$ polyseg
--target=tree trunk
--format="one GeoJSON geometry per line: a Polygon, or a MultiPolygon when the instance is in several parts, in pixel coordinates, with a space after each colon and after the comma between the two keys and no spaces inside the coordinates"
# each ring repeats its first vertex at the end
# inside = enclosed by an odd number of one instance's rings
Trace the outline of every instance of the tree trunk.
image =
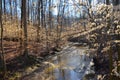
{"type": "Polygon", "coordinates": [[[113,67],[113,60],[112,55],[113,51],[112,53],[112,48],[110,46],[109,55],[109,62],[110,66],[109,64],[110,70],[110,80],[113,80],[113,76],[111,75],[113,67]]]}
{"type": "Polygon", "coordinates": [[[2,0],[0,0],[0,22],[1,32],[0,30],[1,34],[0,41],[1,39],[0,44],[1,51],[0,54],[0,63],[1,67],[0,65],[0,71],[4,72],[3,73],[2,76],[3,74],[3,80],[5,80],[6,72],[6,64],[4,56],[4,52],[3,39],[3,30],[2,17],[2,0]]]}
{"type": "Polygon", "coordinates": [[[120,4],[120,0],[113,0],[113,4],[116,5],[120,4]]]}
{"type": "Polygon", "coordinates": [[[30,10],[29,11],[30,0],[28,0],[27,4],[28,2],[27,6],[28,6],[27,10],[28,8],[27,12],[28,22],[30,22],[29,19],[30,18],[29,14],[30,10]]]}
{"type": "Polygon", "coordinates": [[[110,1],[108,0],[106,0],[106,4],[109,5],[110,3],[110,1]]]}
{"type": "Polygon", "coordinates": [[[48,25],[46,21],[47,20],[46,16],[45,12],[46,14],[47,5],[47,1],[49,0],[46,0],[46,2],[44,12],[44,24],[46,36],[46,48],[47,52],[49,52],[48,43],[48,25]]]}
{"type": "Polygon", "coordinates": [[[6,20],[6,7],[5,3],[6,5],[6,0],[3,0],[4,2],[3,1],[4,5],[4,10],[5,22],[6,20]]]}
{"type": "Polygon", "coordinates": [[[4,16],[6,13],[6,6],[5,3],[6,5],[6,0],[2,0],[4,1],[4,16]]]}
{"type": "Polygon", "coordinates": [[[13,8],[12,4],[12,0],[9,0],[10,10],[10,16],[12,21],[12,15],[13,17],[12,10],[12,6],[13,8]]]}
{"type": "Polygon", "coordinates": [[[40,0],[41,2],[41,27],[45,26],[43,25],[44,23],[43,24],[44,20],[43,22],[44,18],[43,15],[44,17],[43,10],[43,2],[44,1],[40,0]]]}
{"type": "Polygon", "coordinates": [[[14,1],[15,5],[15,16],[17,20],[17,0],[14,1]]]}
{"type": "Polygon", "coordinates": [[[23,53],[26,58],[28,57],[28,51],[27,46],[28,46],[27,33],[27,28],[26,15],[26,0],[22,0],[22,10],[21,8],[22,11],[21,16],[22,20],[21,18],[22,22],[21,20],[22,23],[21,23],[24,30],[23,29],[24,33],[24,45],[23,43],[24,47],[24,53],[23,53]]]}
{"type": "Polygon", "coordinates": [[[38,1],[38,13],[37,17],[38,15],[37,19],[38,23],[37,30],[37,42],[40,42],[40,5],[41,1],[39,0],[38,1]]]}
{"type": "MultiPolygon", "coordinates": [[[[118,61],[120,61],[120,44],[117,44],[118,56],[118,61]]],[[[118,66],[118,68],[117,72],[120,72],[120,66],[118,66]]],[[[117,37],[118,41],[120,37],[120,34],[118,34],[118,39],[117,37]]],[[[119,79],[120,79],[120,78],[119,77],[119,79]]]]}
{"type": "Polygon", "coordinates": [[[56,41],[56,47],[59,47],[59,33],[60,35],[59,31],[60,33],[59,28],[60,24],[59,26],[60,22],[60,4],[61,0],[60,1],[58,5],[58,9],[57,20],[57,35],[55,43],[56,41]]]}
{"type": "MultiPolygon", "coordinates": [[[[59,32],[60,36],[59,34],[59,40],[61,40],[62,33],[63,27],[64,15],[65,9],[65,5],[64,5],[61,12],[62,12],[61,15],[62,19],[61,17],[60,28],[60,34],[59,32]]],[[[64,0],[64,4],[65,2],[65,0],[64,0]]]]}

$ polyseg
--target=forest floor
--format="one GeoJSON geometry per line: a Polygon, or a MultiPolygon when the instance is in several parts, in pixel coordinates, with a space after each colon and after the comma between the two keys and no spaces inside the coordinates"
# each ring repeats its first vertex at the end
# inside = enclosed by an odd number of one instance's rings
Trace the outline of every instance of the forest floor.
{"type": "MultiPolygon", "coordinates": [[[[36,65],[39,66],[39,61],[42,60],[46,59],[44,58],[50,56],[50,55],[54,55],[56,53],[54,52],[60,51],[62,47],[66,45],[68,43],[67,38],[71,36],[73,34],[77,32],[77,33],[85,31],[84,30],[84,28],[82,27],[83,28],[82,30],[80,26],[73,28],[69,27],[71,28],[67,28],[64,30],[66,31],[61,34],[62,39],[63,40],[59,41],[59,46],[61,47],[57,48],[56,47],[56,42],[54,42],[54,38],[56,38],[56,34],[55,30],[52,31],[48,37],[48,40],[44,40],[46,39],[45,31],[46,30],[42,29],[40,35],[41,33],[41,37],[39,37],[43,40],[39,42],[36,42],[36,28],[29,26],[28,31],[29,35],[28,33],[28,45],[27,49],[28,47],[29,59],[29,63],[27,66],[25,61],[24,58],[23,54],[24,48],[25,47],[20,47],[20,44],[19,39],[21,30],[17,27],[15,27],[14,30],[12,26],[8,26],[11,25],[9,21],[8,23],[4,25],[4,35],[3,39],[4,39],[3,43],[4,47],[4,53],[6,54],[4,54],[7,67],[7,79],[10,78],[8,79],[13,79],[13,80],[20,76],[21,74],[21,72],[25,71],[31,67],[35,67],[36,65]],[[49,41],[49,45],[46,45],[46,41],[49,41]],[[39,60],[37,60],[38,58],[39,60]]],[[[11,24],[14,26],[17,24],[11,24]]],[[[49,29],[48,32],[49,34],[49,29]]]]}
{"type": "MultiPolygon", "coordinates": [[[[55,32],[54,30],[53,33],[50,34],[52,35],[48,37],[49,40],[48,41],[52,39],[52,40],[54,42],[50,42],[49,45],[46,46],[45,33],[40,33],[44,35],[40,36],[43,38],[42,42],[39,43],[35,41],[36,36],[36,34],[31,34],[34,33],[35,33],[36,30],[34,28],[30,29],[28,33],[30,32],[29,36],[30,40],[29,39],[28,45],[29,61],[27,65],[23,55],[24,48],[22,47],[21,49],[20,44],[20,42],[16,41],[15,42],[12,38],[16,38],[16,35],[18,39],[19,38],[17,33],[19,31],[9,30],[13,28],[9,27],[11,28],[6,28],[4,32],[6,33],[5,38],[6,39],[7,39],[11,38],[10,40],[4,40],[4,45],[5,59],[7,67],[7,71],[8,77],[7,75],[7,80],[11,79],[13,80],[17,79],[22,76],[24,76],[20,73],[25,72],[27,72],[35,70],[37,67],[41,66],[40,63],[40,61],[45,60],[46,57],[50,56],[55,54],[56,52],[61,50],[63,46],[67,46],[66,45],[71,38],[73,42],[80,41],[84,43],[86,40],[86,42],[89,41],[84,38],[86,38],[91,35],[93,35],[90,33],[93,33],[103,28],[104,28],[104,26],[100,26],[96,27],[92,27],[94,28],[88,27],[87,30],[84,30],[83,26],[82,29],[78,27],[71,29],[73,28],[70,28],[66,29],[66,31],[62,33],[61,37],[62,39],[59,43],[60,48],[56,48],[56,44],[53,39],[57,35],[53,35],[55,32]],[[34,40],[34,41],[31,41],[31,39],[34,40]],[[52,36],[53,36],[52,38],[51,37],[52,36]],[[13,35],[15,36],[12,36],[13,35]],[[47,47],[49,48],[46,48],[47,47]]],[[[98,74],[102,75],[110,72],[108,67],[109,63],[108,54],[106,55],[99,55],[97,58],[95,56],[96,62],[94,63],[99,63],[94,65],[97,66],[97,70],[96,70],[98,74]],[[105,56],[106,56],[108,57],[106,58],[105,56]],[[103,73],[104,71],[105,73],[103,73]]],[[[97,54],[96,49],[97,51],[97,47],[92,49],[94,50],[91,53],[97,54]]],[[[105,48],[109,46],[107,44],[104,48],[105,48]]],[[[45,32],[43,29],[41,32],[45,32]]],[[[103,50],[101,49],[101,51],[105,51],[103,50]]],[[[116,42],[119,43],[119,42],[120,41],[116,42]]]]}
{"type": "MultiPolygon", "coordinates": [[[[56,49],[55,44],[50,44],[49,47],[49,53],[48,51],[44,45],[40,43],[35,43],[37,42],[31,43],[29,41],[28,50],[29,60],[27,64],[25,58],[23,55],[24,48],[20,48],[20,43],[18,42],[8,41],[4,41],[4,53],[6,54],[4,54],[7,67],[7,77],[6,79],[8,80],[13,78],[13,80],[14,80],[21,75],[21,72],[24,72],[31,67],[35,67],[38,66],[39,68],[40,62],[40,61],[45,60],[45,58],[51,55],[52,55],[56,54],[54,53],[61,50],[61,48],[57,48],[56,49]]],[[[64,43],[61,44],[62,47],[62,44],[66,44],[64,43]]]]}

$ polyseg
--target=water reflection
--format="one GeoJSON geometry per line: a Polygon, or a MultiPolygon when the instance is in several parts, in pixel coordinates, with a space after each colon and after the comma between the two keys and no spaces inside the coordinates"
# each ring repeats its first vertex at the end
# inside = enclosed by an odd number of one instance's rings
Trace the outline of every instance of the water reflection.
{"type": "MultiPolygon", "coordinates": [[[[52,67],[54,68],[50,75],[50,76],[54,76],[55,78],[55,80],[81,80],[83,77],[85,73],[86,69],[86,68],[89,64],[90,62],[90,58],[84,53],[86,49],[77,49],[76,47],[76,49],[68,53],[57,56],[54,57],[51,61],[51,63],[57,66],[58,67],[52,67]]],[[[50,68],[52,65],[49,67],[50,68]]]]}
{"type": "MultiPolygon", "coordinates": [[[[66,49],[60,52],[63,53],[59,55],[52,58],[53,59],[48,60],[48,62],[44,62],[42,63],[46,64],[46,68],[42,71],[44,72],[38,72],[33,76],[31,76],[33,77],[26,80],[82,80],[86,73],[90,73],[90,61],[92,60],[87,54],[86,56],[85,50],[86,52],[87,48],[78,48],[72,47],[74,48],[70,48],[66,50],[66,49]]],[[[92,80],[94,80],[93,78],[92,80]]]]}

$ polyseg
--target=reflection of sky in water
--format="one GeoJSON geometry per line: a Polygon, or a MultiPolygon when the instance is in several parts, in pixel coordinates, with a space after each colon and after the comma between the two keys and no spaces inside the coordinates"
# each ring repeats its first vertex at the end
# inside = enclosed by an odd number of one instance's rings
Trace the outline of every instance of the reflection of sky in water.
{"type": "Polygon", "coordinates": [[[62,69],[60,68],[65,67],[69,68],[70,67],[74,69],[77,67],[78,67],[82,66],[85,61],[84,60],[84,56],[80,56],[83,54],[84,50],[80,49],[78,50],[76,50],[71,52],[67,54],[63,54],[63,56],[57,56],[57,59],[54,61],[52,62],[55,64],[59,64],[57,65],[61,64],[61,66],[53,71],[53,73],[54,71],[53,76],[55,76],[56,80],[81,80],[84,74],[85,73],[80,73],[73,71],[75,70],[67,69],[62,69]]]}
{"type": "Polygon", "coordinates": [[[59,70],[61,69],[57,70],[56,69],[56,73],[54,73],[54,75],[56,78],[56,80],[80,80],[79,75],[78,77],[77,73],[72,70],[67,70],[69,69],[63,70],[59,70]]]}
{"type": "MultiPolygon", "coordinates": [[[[53,65],[52,66],[49,65],[49,66],[50,71],[46,73],[46,71],[45,71],[48,67],[46,67],[46,69],[45,68],[41,74],[41,72],[35,73],[35,75],[27,77],[30,79],[24,79],[27,80],[79,80],[83,79],[84,75],[85,77],[86,70],[87,72],[90,67],[88,67],[89,63],[90,63],[91,59],[86,56],[85,57],[84,51],[87,49],[80,49],[82,48],[76,49],[77,48],[73,49],[69,48],[71,49],[64,51],[69,53],[64,53],[56,56],[49,60],[51,62],[47,62],[53,65]],[[86,60],[83,58],[87,58],[86,60]],[[51,68],[53,66],[52,70],[51,68]]],[[[94,80],[93,78],[92,80],[94,80]]]]}

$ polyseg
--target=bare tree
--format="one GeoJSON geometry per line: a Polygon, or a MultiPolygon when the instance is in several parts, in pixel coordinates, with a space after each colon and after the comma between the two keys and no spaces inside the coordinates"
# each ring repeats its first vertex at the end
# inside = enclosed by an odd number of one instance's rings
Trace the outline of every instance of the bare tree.
{"type": "MultiPolygon", "coordinates": [[[[63,19],[64,15],[63,17],[65,6],[66,5],[63,5],[62,0],[59,0],[58,9],[57,22],[57,36],[56,43],[56,47],[59,47],[59,43],[61,35],[62,29],[62,25],[63,19]]],[[[65,0],[64,0],[64,4],[65,3],[65,0]]]]}
{"type": "Polygon", "coordinates": [[[27,10],[28,8],[27,13],[28,20],[29,22],[30,13],[29,15],[30,10],[29,6],[30,4],[30,0],[27,1],[27,8],[28,6],[27,10]]]}
{"type": "Polygon", "coordinates": [[[6,0],[3,0],[4,6],[4,10],[5,22],[6,20],[6,0]]]}
{"type": "Polygon", "coordinates": [[[39,43],[40,39],[40,8],[41,0],[38,0],[38,11],[37,20],[38,18],[37,22],[38,20],[37,32],[37,40],[39,43]]]}
{"type": "Polygon", "coordinates": [[[47,10],[46,12],[47,6],[47,1],[49,0],[46,0],[45,6],[44,9],[44,24],[46,37],[46,49],[49,53],[49,49],[48,44],[49,46],[48,41],[48,26],[47,21],[46,23],[47,17],[46,18],[47,14],[47,10]]]}
{"type": "Polygon", "coordinates": [[[6,0],[2,0],[4,1],[4,14],[6,14],[6,6],[5,3],[6,5],[6,0]]]}
{"type": "Polygon", "coordinates": [[[66,0],[63,1],[65,2],[61,4],[63,5],[61,12],[61,16],[60,27],[59,39],[59,41],[62,33],[63,27],[64,16],[65,14],[64,15],[66,5],[65,4],[66,0]]]}
{"type": "Polygon", "coordinates": [[[24,53],[23,53],[25,56],[26,58],[28,55],[28,49],[27,48],[28,44],[27,35],[28,37],[27,32],[27,27],[26,14],[26,0],[22,0],[22,5],[21,12],[22,10],[21,17],[21,23],[24,30],[23,29],[24,33],[24,53]]]}
{"type": "Polygon", "coordinates": [[[18,14],[17,7],[17,0],[14,0],[14,6],[15,4],[14,8],[15,6],[15,12],[14,10],[15,13],[14,14],[17,19],[17,12],[18,14]]]}
{"type": "Polygon", "coordinates": [[[108,0],[106,0],[106,4],[109,5],[110,3],[110,1],[108,0]]]}
{"type": "Polygon", "coordinates": [[[1,51],[0,54],[0,65],[3,65],[0,67],[1,69],[2,71],[3,69],[3,80],[5,78],[6,74],[6,64],[4,56],[4,52],[3,39],[3,29],[2,16],[2,0],[0,0],[0,24],[1,30],[0,28],[1,31],[0,32],[1,32],[0,36],[1,34],[0,41],[1,39],[0,44],[1,51]]]}
{"type": "Polygon", "coordinates": [[[41,21],[41,26],[42,28],[44,23],[43,22],[44,18],[43,15],[44,17],[43,10],[43,0],[40,0],[41,4],[40,11],[41,9],[41,19],[40,17],[41,21]]]}
{"type": "Polygon", "coordinates": [[[12,4],[12,0],[9,0],[10,10],[10,16],[12,21],[13,12],[12,14],[13,11],[12,10],[13,7],[12,4]]]}

